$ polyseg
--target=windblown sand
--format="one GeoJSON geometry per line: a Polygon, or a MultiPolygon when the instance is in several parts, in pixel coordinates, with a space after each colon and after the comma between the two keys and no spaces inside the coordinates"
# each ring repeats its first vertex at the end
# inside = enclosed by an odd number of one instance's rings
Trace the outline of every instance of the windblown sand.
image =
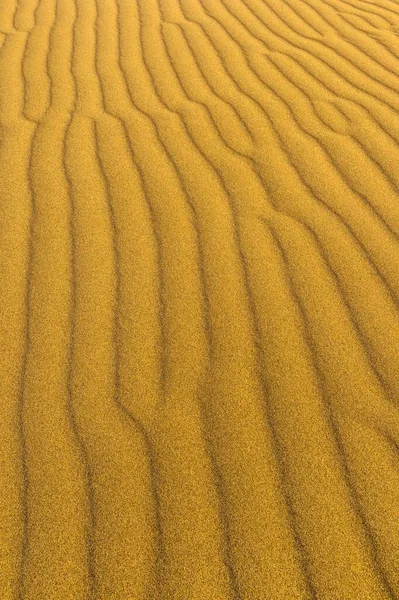
{"type": "Polygon", "coordinates": [[[0,600],[392,600],[399,598],[399,2],[391,0],[0,0],[0,600]]]}

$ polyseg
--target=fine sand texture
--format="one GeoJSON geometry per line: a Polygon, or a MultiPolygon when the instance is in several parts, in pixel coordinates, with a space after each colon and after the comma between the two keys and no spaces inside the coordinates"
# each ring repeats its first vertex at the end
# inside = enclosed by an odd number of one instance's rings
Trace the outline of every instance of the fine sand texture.
{"type": "Polygon", "coordinates": [[[0,0],[0,600],[395,600],[399,594],[399,0],[0,0]]]}

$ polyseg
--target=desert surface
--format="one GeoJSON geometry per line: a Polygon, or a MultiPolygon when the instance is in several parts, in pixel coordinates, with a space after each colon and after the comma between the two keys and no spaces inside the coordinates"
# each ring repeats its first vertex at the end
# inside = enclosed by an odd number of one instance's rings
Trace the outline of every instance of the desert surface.
{"type": "Polygon", "coordinates": [[[399,5],[396,0],[0,0],[0,600],[393,600],[399,598],[399,5]]]}

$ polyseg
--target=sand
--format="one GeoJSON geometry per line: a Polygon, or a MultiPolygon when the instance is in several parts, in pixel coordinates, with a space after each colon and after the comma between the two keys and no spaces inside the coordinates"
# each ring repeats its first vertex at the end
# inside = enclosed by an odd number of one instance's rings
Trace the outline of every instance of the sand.
{"type": "Polygon", "coordinates": [[[399,3],[395,0],[0,0],[0,600],[393,600],[399,597],[399,59],[399,3]]]}

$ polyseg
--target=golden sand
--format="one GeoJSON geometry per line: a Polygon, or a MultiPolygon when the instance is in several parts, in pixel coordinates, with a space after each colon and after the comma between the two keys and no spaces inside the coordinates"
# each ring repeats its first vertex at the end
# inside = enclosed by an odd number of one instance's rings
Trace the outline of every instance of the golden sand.
{"type": "Polygon", "coordinates": [[[399,4],[397,0],[0,0],[0,600],[393,600],[399,598],[399,4]]]}

